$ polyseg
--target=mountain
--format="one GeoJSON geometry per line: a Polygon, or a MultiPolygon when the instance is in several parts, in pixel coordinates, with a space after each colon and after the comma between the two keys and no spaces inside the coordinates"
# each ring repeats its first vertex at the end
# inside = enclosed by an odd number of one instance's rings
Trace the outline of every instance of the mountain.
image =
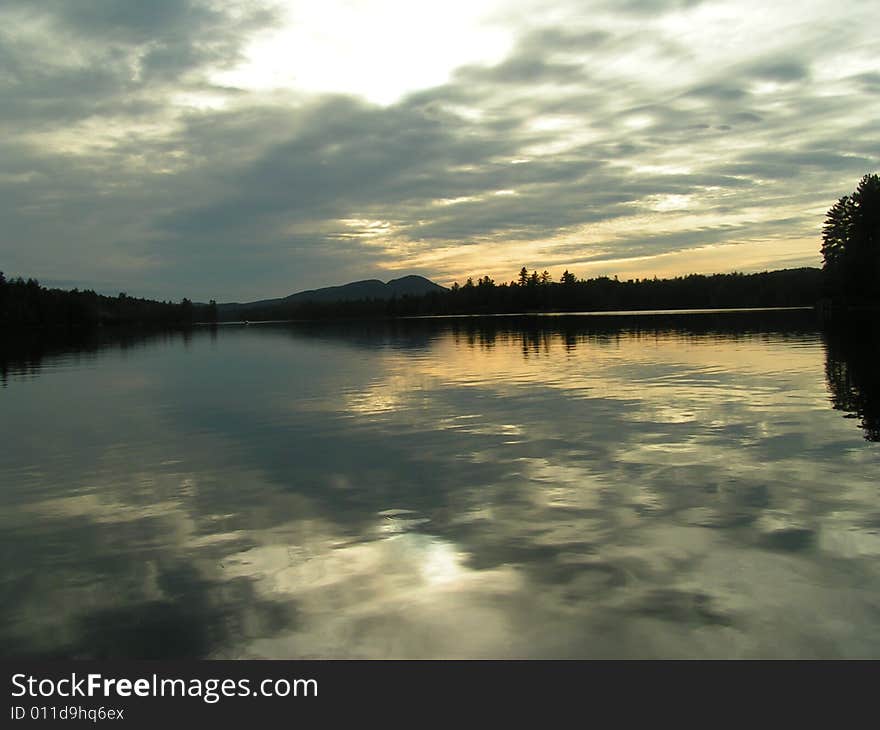
{"type": "Polygon", "coordinates": [[[344,285],[300,292],[289,296],[283,301],[292,302],[325,302],[348,301],[367,299],[376,299],[385,300],[406,295],[419,296],[435,291],[442,292],[445,288],[421,276],[410,275],[384,283],[378,280],[367,280],[349,283],[344,285]]]}
{"type": "Polygon", "coordinates": [[[312,302],[326,303],[365,300],[369,299],[382,300],[405,296],[420,296],[433,292],[445,292],[445,288],[423,277],[415,275],[409,275],[383,283],[377,279],[357,281],[342,285],[298,292],[282,298],[262,300],[245,303],[226,303],[218,305],[218,312],[221,317],[236,312],[245,312],[258,309],[267,309],[279,306],[312,302]]]}

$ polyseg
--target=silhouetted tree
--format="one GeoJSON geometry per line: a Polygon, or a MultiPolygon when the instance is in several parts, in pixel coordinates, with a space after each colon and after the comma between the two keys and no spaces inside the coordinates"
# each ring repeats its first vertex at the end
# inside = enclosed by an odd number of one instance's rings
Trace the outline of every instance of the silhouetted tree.
{"type": "Polygon", "coordinates": [[[827,285],[832,293],[841,290],[844,279],[844,267],[846,246],[851,236],[852,214],[852,199],[848,196],[843,196],[828,211],[823,228],[823,240],[821,251],[823,258],[823,270],[827,285]]]}
{"type": "Polygon", "coordinates": [[[828,211],[823,228],[822,254],[826,291],[837,300],[843,302],[880,301],[880,175],[870,174],[863,177],[853,195],[841,197],[828,211]]]}

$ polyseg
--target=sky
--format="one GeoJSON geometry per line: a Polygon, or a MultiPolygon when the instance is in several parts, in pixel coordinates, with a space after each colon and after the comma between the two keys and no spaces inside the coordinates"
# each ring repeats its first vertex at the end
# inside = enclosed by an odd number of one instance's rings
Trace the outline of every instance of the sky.
{"type": "Polygon", "coordinates": [[[420,274],[446,285],[469,276],[511,280],[521,268],[629,278],[818,265],[823,216],[835,199],[854,190],[861,176],[880,169],[880,7],[875,0],[450,0],[433,4],[391,0],[260,1],[256,0],[1,0],[0,5],[0,269],[51,285],[169,299],[245,301],[354,280],[420,274]]]}

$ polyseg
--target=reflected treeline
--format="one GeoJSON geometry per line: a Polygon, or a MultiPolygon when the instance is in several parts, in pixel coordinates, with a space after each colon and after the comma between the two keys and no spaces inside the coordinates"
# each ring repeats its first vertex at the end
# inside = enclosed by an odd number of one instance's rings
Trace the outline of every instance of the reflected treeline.
{"type": "Polygon", "coordinates": [[[421,350],[443,337],[451,336],[457,344],[488,349],[500,342],[520,344],[524,353],[557,350],[572,350],[582,343],[646,336],[678,335],[682,338],[716,336],[728,339],[762,334],[793,337],[818,331],[817,315],[812,309],[790,310],[768,310],[720,311],[638,314],[628,313],[594,315],[572,314],[548,315],[509,315],[408,318],[382,320],[268,323],[249,328],[249,332],[260,332],[270,337],[284,332],[296,338],[340,341],[351,346],[374,349],[385,346],[401,349],[421,350]]]}
{"type": "Polygon", "coordinates": [[[764,334],[783,336],[796,336],[817,331],[817,319],[813,310],[731,310],[699,313],[588,315],[513,315],[290,322],[265,323],[244,327],[237,325],[214,325],[176,330],[156,330],[113,328],[67,332],[20,332],[0,340],[0,384],[5,385],[11,375],[36,375],[46,360],[56,357],[92,358],[106,349],[128,350],[181,339],[187,345],[193,338],[218,337],[219,332],[269,337],[288,336],[319,341],[335,341],[348,346],[373,350],[385,347],[402,350],[424,350],[440,339],[449,336],[459,345],[489,349],[501,342],[518,344],[524,355],[559,350],[572,351],[581,343],[616,340],[622,337],[653,337],[672,334],[685,338],[717,335],[726,339],[764,334]]]}
{"type": "MultiPolygon", "coordinates": [[[[145,348],[158,342],[180,340],[187,344],[194,338],[218,337],[218,331],[256,336],[334,341],[350,347],[374,350],[385,347],[400,350],[424,351],[442,339],[450,336],[456,345],[484,349],[513,344],[526,357],[569,353],[584,344],[637,338],[676,337],[683,339],[717,337],[727,340],[765,335],[780,338],[794,338],[816,332],[820,326],[813,310],[770,310],[741,312],[731,311],[696,313],[593,315],[452,317],[354,321],[271,323],[243,328],[236,326],[154,331],[114,329],[51,337],[42,332],[4,338],[0,344],[0,387],[17,375],[34,376],[52,358],[90,360],[106,349],[124,351],[145,348]]],[[[880,442],[880,324],[852,315],[844,321],[834,320],[821,324],[826,344],[826,376],[833,407],[858,417],[867,439],[880,442]]]]}
{"type": "Polygon", "coordinates": [[[866,439],[880,442],[880,324],[875,319],[851,314],[844,320],[832,319],[824,325],[824,335],[826,346],[826,376],[833,407],[858,417],[866,439]]]}
{"type": "Polygon", "coordinates": [[[296,339],[320,341],[334,341],[349,346],[374,350],[384,348],[423,350],[449,330],[448,319],[436,318],[418,319],[395,319],[333,320],[317,321],[309,320],[286,322],[261,322],[244,328],[237,324],[219,326],[219,330],[225,333],[245,330],[249,336],[262,336],[272,338],[280,336],[290,336],[296,339]]]}
{"type": "Polygon", "coordinates": [[[631,339],[677,336],[684,340],[716,336],[728,340],[763,334],[794,337],[816,331],[817,323],[813,310],[756,310],[748,312],[726,311],[694,313],[536,316],[471,318],[446,320],[448,329],[455,340],[468,346],[492,349],[498,342],[518,344],[525,356],[542,352],[549,354],[558,350],[573,351],[581,344],[631,339]]]}
{"type": "Polygon", "coordinates": [[[210,334],[216,337],[216,326],[197,330],[186,329],[176,330],[149,330],[120,328],[72,330],[16,331],[0,338],[0,386],[5,387],[11,377],[38,375],[45,363],[57,358],[72,359],[86,361],[96,358],[101,351],[110,350],[126,351],[142,349],[155,342],[168,342],[178,340],[188,344],[196,331],[199,335],[210,334]]]}

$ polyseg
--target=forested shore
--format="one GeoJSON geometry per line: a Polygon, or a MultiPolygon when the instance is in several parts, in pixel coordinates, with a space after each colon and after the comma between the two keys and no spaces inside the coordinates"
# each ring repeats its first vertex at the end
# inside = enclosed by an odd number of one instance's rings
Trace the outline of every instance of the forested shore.
{"type": "Polygon", "coordinates": [[[612,311],[682,309],[814,306],[822,296],[822,272],[814,267],[747,274],[740,273],[705,275],[696,274],[670,279],[621,280],[605,277],[582,280],[565,271],[560,281],[553,281],[547,272],[521,270],[518,280],[498,284],[489,276],[466,280],[463,285],[454,284],[449,290],[417,296],[338,302],[283,302],[262,308],[252,307],[237,309],[224,306],[222,319],[228,321],[247,319],[258,320],[387,317],[467,314],[503,314],[537,312],[612,311]]]}
{"type": "Polygon", "coordinates": [[[36,279],[6,279],[0,273],[0,326],[24,328],[87,328],[101,326],[185,326],[201,322],[259,320],[393,317],[430,315],[674,309],[813,306],[822,296],[822,281],[820,269],[805,268],[746,274],[692,275],[670,279],[621,280],[605,277],[580,280],[565,271],[560,282],[552,281],[547,273],[521,271],[520,280],[499,284],[487,276],[423,295],[335,302],[285,301],[261,308],[223,305],[221,318],[216,303],[196,304],[184,297],[179,303],[136,298],[121,292],[116,298],[87,291],[45,288],[36,279]]]}
{"type": "Polygon", "coordinates": [[[67,290],[43,287],[35,278],[24,279],[20,277],[8,280],[0,271],[0,327],[36,329],[77,329],[104,326],[155,326],[162,327],[188,325],[197,320],[197,307],[186,297],[178,303],[131,297],[122,292],[115,297],[98,294],[91,290],[67,290]]]}

